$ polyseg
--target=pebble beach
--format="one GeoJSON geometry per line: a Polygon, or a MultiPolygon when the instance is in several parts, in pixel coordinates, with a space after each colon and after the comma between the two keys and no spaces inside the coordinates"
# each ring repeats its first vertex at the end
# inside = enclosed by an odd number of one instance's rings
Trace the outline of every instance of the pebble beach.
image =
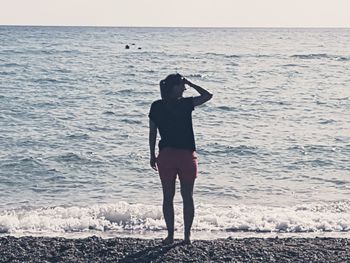
{"type": "Polygon", "coordinates": [[[161,239],[111,238],[105,239],[95,236],[78,239],[72,239],[60,237],[34,237],[30,236],[22,237],[5,236],[0,238],[0,262],[171,262],[253,262],[318,262],[349,262],[350,256],[350,240],[345,238],[329,238],[325,237],[319,238],[243,238],[239,239],[233,238],[210,240],[195,240],[189,245],[181,244],[182,240],[176,239],[172,245],[161,245],[161,239]]]}

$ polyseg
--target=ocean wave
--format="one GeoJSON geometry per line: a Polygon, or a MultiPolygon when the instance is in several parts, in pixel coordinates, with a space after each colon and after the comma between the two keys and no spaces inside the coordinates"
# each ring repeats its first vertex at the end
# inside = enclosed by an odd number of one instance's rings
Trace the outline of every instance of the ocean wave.
{"type": "Polygon", "coordinates": [[[63,68],[60,68],[53,70],[60,73],[72,73],[72,70],[67,69],[63,68]]]}
{"type": "Polygon", "coordinates": [[[6,55],[13,54],[23,54],[27,52],[23,50],[9,49],[4,49],[0,51],[0,54],[6,55]]]}
{"type": "Polygon", "coordinates": [[[64,83],[64,81],[62,81],[52,78],[41,78],[33,80],[35,83],[64,83]]]}
{"type": "Polygon", "coordinates": [[[26,157],[15,157],[11,159],[2,161],[0,168],[5,170],[6,169],[15,169],[18,167],[23,167],[27,169],[32,169],[39,168],[43,166],[43,163],[41,159],[30,156],[26,157]]]}
{"type": "Polygon", "coordinates": [[[300,65],[297,64],[290,63],[288,64],[282,65],[285,67],[296,67],[300,65]]]}
{"type": "Polygon", "coordinates": [[[125,94],[130,94],[134,92],[136,90],[132,89],[122,89],[120,90],[114,91],[110,91],[106,93],[106,95],[110,95],[125,94]]]}
{"type": "Polygon", "coordinates": [[[337,122],[335,120],[331,119],[322,119],[318,122],[321,124],[331,124],[337,122]]]}
{"type": "Polygon", "coordinates": [[[205,147],[206,148],[201,150],[201,153],[206,154],[212,155],[223,154],[230,156],[231,155],[245,156],[250,155],[257,155],[259,149],[255,147],[251,146],[243,145],[236,146],[217,144],[219,143],[212,143],[210,144],[205,147]],[[206,149],[213,149],[211,150],[204,150],[206,149]]]}
{"type": "MultiPolygon", "coordinates": [[[[334,167],[334,162],[330,159],[326,159],[314,158],[316,159],[304,160],[299,160],[291,163],[296,167],[294,168],[301,167],[305,167],[303,166],[310,167],[317,167],[315,168],[324,167],[322,168],[330,167],[334,167]]],[[[307,154],[307,152],[304,153],[307,154]]]]}
{"type": "Polygon", "coordinates": [[[37,50],[29,50],[25,53],[40,54],[48,55],[57,54],[74,54],[76,55],[85,53],[80,50],[67,49],[67,50],[49,49],[39,49],[37,50]]]}
{"type": "Polygon", "coordinates": [[[121,119],[122,122],[130,124],[142,124],[142,121],[138,120],[130,119],[121,119]]]}
{"type": "Polygon", "coordinates": [[[333,59],[337,60],[346,61],[350,60],[350,57],[344,56],[334,55],[323,53],[312,53],[310,54],[296,54],[291,56],[292,58],[307,59],[323,59],[321,58],[333,59]]]}
{"type": "Polygon", "coordinates": [[[238,58],[242,57],[240,55],[230,54],[217,53],[213,52],[208,52],[203,55],[210,56],[215,56],[227,58],[238,58]]]}
{"type": "Polygon", "coordinates": [[[238,111],[238,109],[234,107],[226,106],[218,106],[217,109],[225,111],[238,111]]]}
{"type": "Polygon", "coordinates": [[[255,54],[250,53],[242,54],[236,55],[238,54],[229,54],[210,52],[206,52],[208,53],[204,53],[204,55],[209,56],[219,57],[226,58],[274,58],[280,55],[277,54],[259,54],[255,53],[255,54]]]}
{"type": "Polygon", "coordinates": [[[4,64],[0,64],[0,67],[7,67],[5,68],[12,67],[20,67],[25,66],[17,63],[6,63],[4,64]]]}
{"type": "Polygon", "coordinates": [[[84,133],[80,134],[73,134],[67,135],[67,138],[72,139],[79,139],[77,140],[84,139],[89,139],[90,137],[88,134],[84,133]]]}
{"type": "MultiPolygon", "coordinates": [[[[331,145],[324,145],[318,144],[320,145],[315,144],[312,144],[308,145],[295,145],[288,148],[286,149],[289,151],[298,151],[304,154],[315,154],[315,155],[327,153],[327,154],[331,154],[335,152],[336,151],[336,147],[331,145]]],[[[337,146],[338,150],[339,150],[343,147],[337,146]]]]}
{"type": "Polygon", "coordinates": [[[85,156],[79,155],[78,154],[71,152],[69,152],[67,153],[55,156],[48,157],[48,159],[52,159],[59,162],[68,163],[72,162],[73,163],[86,163],[90,161],[89,159],[84,157],[85,156]]]}
{"type": "Polygon", "coordinates": [[[202,79],[207,78],[207,75],[205,74],[190,74],[185,77],[190,78],[195,78],[202,79]]]}
{"type": "MultiPolygon", "coordinates": [[[[240,205],[220,206],[212,204],[200,204],[196,206],[196,214],[193,224],[193,231],[217,231],[230,232],[234,231],[255,232],[290,232],[294,233],[305,232],[350,232],[350,201],[339,201],[337,202],[324,202],[285,207],[254,206],[240,205]]],[[[86,207],[51,207],[31,209],[11,210],[0,212],[0,233],[23,233],[70,232],[107,231],[143,231],[152,232],[166,229],[162,213],[161,206],[141,204],[131,204],[124,202],[119,202],[112,204],[103,204],[86,207]]],[[[175,209],[176,226],[183,230],[182,206],[178,205],[175,209]]]]}
{"type": "Polygon", "coordinates": [[[14,72],[8,72],[0,71],[0,75],[6,76],[11,75],[15,75],[18,73],[14,72]]]}
{"type": "Polygon", "coordinates": [[[112,111],[104,111],[103,114],[108,115],[114,115],[116,114],[112,111]]]}

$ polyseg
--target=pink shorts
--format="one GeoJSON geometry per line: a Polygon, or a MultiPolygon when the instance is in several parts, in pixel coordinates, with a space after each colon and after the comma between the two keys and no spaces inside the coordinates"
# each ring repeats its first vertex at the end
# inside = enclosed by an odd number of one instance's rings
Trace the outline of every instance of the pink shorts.
{"type": "Polygon", "coordinates": [[[197,178],[198,164],[197,155],[195,151],[187,149],[180,149],[169,147],[164,147],[159,153],[156,160],[157,165],[159,174],[161,180],[175,180],[178,173],[178,175],[180,180],[189,181],[193,181],[197,178]]]}

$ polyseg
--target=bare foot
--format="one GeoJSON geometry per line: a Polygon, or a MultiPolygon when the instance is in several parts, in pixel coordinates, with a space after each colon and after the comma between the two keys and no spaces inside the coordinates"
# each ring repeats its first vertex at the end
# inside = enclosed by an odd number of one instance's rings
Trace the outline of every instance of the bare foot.
{"type": "Polygon", "coordinates": [[[169,236],[166,237],[166,238],[162,240],[162,244],[166,245],[171,244],[174,242],[174,238],[169,236]]]}

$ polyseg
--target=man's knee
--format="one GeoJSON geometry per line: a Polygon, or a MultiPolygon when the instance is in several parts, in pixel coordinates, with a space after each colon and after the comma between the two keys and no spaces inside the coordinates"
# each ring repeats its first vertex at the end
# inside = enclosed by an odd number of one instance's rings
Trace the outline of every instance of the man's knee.
{"type": "Polygon", "coordinates": [[[170,203],[168,202],[173,202],[173,201],[175,194],[176,193],[167,193],[166,195],[165,193],[163,197],[164,201],[165,202],[170,203]]]}

